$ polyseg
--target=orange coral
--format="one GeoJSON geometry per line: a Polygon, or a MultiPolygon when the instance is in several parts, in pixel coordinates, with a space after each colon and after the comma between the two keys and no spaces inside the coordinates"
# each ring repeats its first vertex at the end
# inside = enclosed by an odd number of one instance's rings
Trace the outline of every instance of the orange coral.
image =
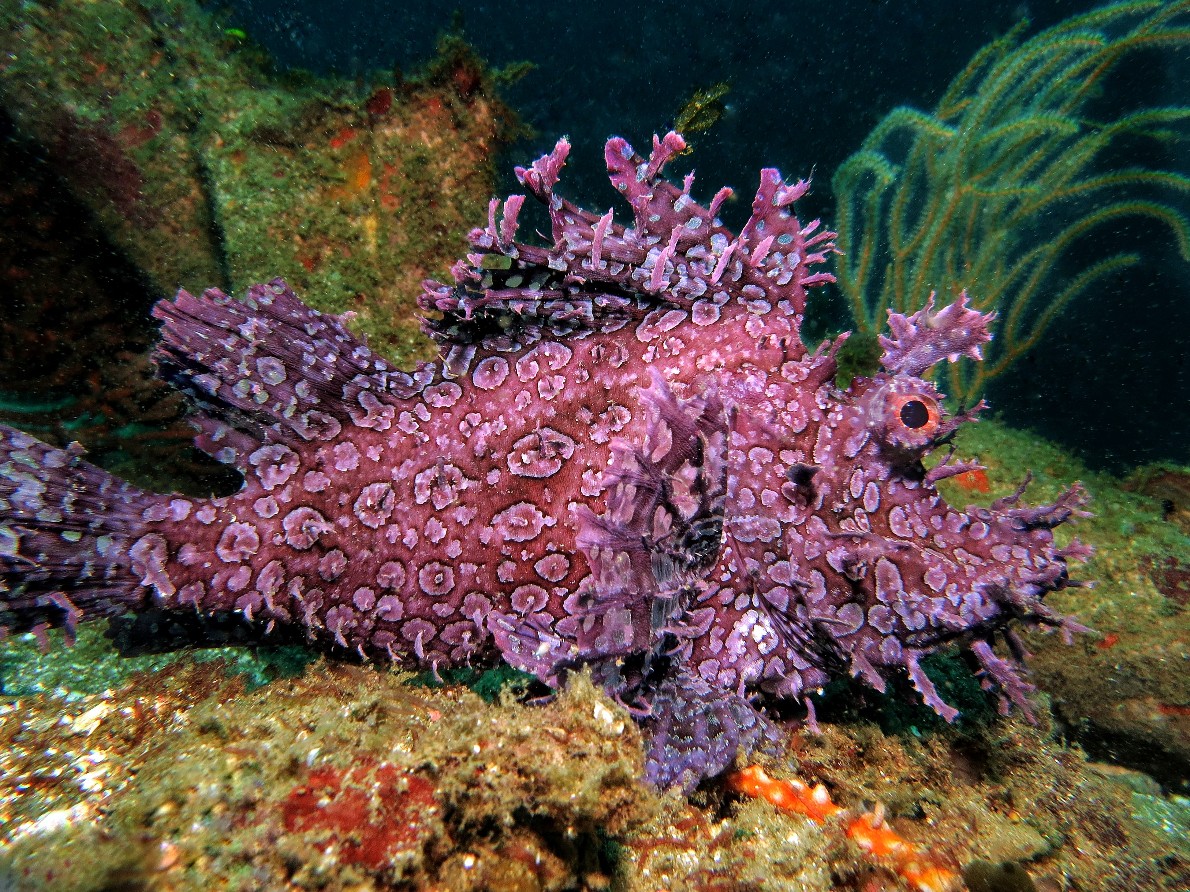
{"type": "Polygon", "coordinates": [[[985,469],[977,468],[956,475],[953,479],[956,485],[965,490],[972,492],[986,493],[990,492],[990,482],[985,469]]]}
{"type": "Polygon", "coordinates": [[[728,778],[729,786],[736,791],[755,798],[763,798],[781,810],[802,815],[820,823],[841,812],[842,808],[831,801],[829,792],[820,784],[812,788],[797,780],[778,780],[771,778],[759,765],[753,765],[732,774],[728,778]]]}
{"type": "MultiPolygon", "coordinates": [[[[878,806],[874,811],[846,819],[845,830],[847,837],[873,859],[891,866],[915,892],[952,892],[960,887],[960,875],[937,857],[900,836],[884,819],[883,809],[878,806]]],[[[811,788],[797,779],[781,780],[772,778],[757,764],[729,775],[728,784],[733,790],[755,798],[762,798],[784,811],[802,815],[820,824],[846,810],[831,801],[829,793],[821,783],[811,788]]]]}

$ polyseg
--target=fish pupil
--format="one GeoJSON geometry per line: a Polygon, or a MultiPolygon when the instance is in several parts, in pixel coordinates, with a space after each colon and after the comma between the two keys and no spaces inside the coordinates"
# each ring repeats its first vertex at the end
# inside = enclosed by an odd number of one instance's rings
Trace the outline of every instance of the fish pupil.
{"type": "Polygon", "coordinates": [[[909,429],[918,429],[926,425],[929,420],[929,411],[923,402],[919,400],[912,400],[905,403],[900,410],[900,419],[909,429]]]}

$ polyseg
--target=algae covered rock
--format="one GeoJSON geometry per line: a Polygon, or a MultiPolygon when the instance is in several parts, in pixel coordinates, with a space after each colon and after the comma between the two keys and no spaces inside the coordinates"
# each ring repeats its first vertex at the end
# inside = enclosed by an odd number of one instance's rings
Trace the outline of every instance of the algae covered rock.
{"type": "Polygon", "coordinates": [[[1094,585],[1052,593],[1046,600],[1054,609],[1075,615],[1094,632],[1077,636],[1070,647],[1057,635],[1031,632],[1027,637],[1033,683],[1050,697],[1054,714],[1095,758],[1117,761],[1155,775],[1170,791],[1185,794],[1190,788],[1190,639],[1186,636],[1187,608],[1183,585],[1190,575],[1190,538],[1182,519],[1185,483],[1172,465],[1140,471],[1123,482],[1108,474],[1091,472],[1076,458],[1030,434],[989,422],[964,432],[962,448],[988,465],[986,480],[952,480],[952,489],[966,488],[967,497],[984,502],[1011,492],[1017,482],[1006,469],[1026,466],[1035,470],[1031,491],[1043,497],[1079,478],[1091,494],[1091,514],[1072,531],[1095,550],[1081,574],[1094,585]]]}
{"type": "Polygon", "coordinates": [[[282,274],[330,311],[357,310],[377,349],[409,358],[415,351],[413,303],[421,277],[446,271],[470,222],[480,218],[493,181],[492,155],[515,128],[515,118],[494,94],[494,77],[457,38],[444,39],[435,62],[415,77],[368,85],[277,73],[264,57],[195,3],[184,0],[100,4],[71,0],[52,4],[7,4],[0,13],[0,100],[22,135],[37,142],[49,163],[97,218],[113,242],[143,271],[160,294],[219,285],[233,288],[282,274]]]}
{"type": "Polygon", "coordinates": [[[219,663],[181,663],[167,671],[135,677],[123,690],[81,697],[53,695],[14,701],[0,711],[5,768],[0,800],[0,867],[23,879],[20,889],[99,890],[125,880],[163,889],[253,888],[257,889],[346,888],[573,888],[588,875],[608,872],[603,836],[628,833],[657,812],[657,794],[639,780],[643,756],[634,723],[582,677],[553,703],[537,710],[512,703],[489,705],[465,688],[429,689],[410,685],[408,675],[345,665],[322,665],[250,692],[219,663]]]}

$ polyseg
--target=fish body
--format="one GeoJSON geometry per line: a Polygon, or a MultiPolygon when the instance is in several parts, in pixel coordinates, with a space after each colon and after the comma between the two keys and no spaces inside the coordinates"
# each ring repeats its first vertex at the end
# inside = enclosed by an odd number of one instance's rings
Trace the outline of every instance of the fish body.
{"type": "Polygon", "coordinates": [[[659,173],[685,143],[671,132],[643,159],[617,138],[605,150],[611,180],[633,209],[633,226],[582,210],[553,192],[570,146],[565,142],[517,176],[551,214],[553,244],[544,248],[515,241],[523,195],[496,202],[449,283],[427,282],[421,301],[442,357],[407,372],[394,368],[351,334],[340,319],[311,310],[280,280],[251,287],[239,301],[215,289],[158,303],[160,372],[189,393],[199,408],[197,445],[243,472],[244,486],[232,496],[204,499],[144,492],[11,428],[0,434],[0,628],[41,629],[141,609],[236,611],[266,628],[293,623],[331,651],[434,669],[505,661],[551,684],[581,665],[640,717],[650,737],[648,774],[657,784],[692,784],[769,741],[775,730],[750,701],[756,692],[804,700],[836,674],[848,673],[881,690],[892,675],[906,672],[926,702],[947,718],[955,717],[920,667],[922,656],[951,641],[968,647],[1004,700],[1028,708],[1012,621],[1078,628],[1043,604],[1045,593],[1069,585],[1067,564],[1082,548],[1057,549],[1051,529],[1079,511],[1084,497],[1076,487],[1049,506],[1024,509],[1008,498],[986,509],[949,507],[933,484],[976,466],[948,460],[927,473],[920,460],[981,408],[951,417],[926,373],[938,362],[978,356],[990,319],[959,301],[891,318],[880,372],[841,391],[834,384],[839,339],[810,352],[798,337],[808,289],[831,278],[813,270],[833,248],[834,233],[798,223],[791,206],[809,187],[764,170],[750,220],[737,236],[716,219],[726,188],[705,208],[659,173]],[[991,649],[997,636],[1009,643],[1006,656],[991,649]]]}

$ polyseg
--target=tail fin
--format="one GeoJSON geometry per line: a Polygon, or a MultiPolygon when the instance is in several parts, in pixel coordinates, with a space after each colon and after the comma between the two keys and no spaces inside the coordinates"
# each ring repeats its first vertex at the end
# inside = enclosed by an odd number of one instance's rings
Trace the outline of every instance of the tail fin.
{"type": "Polygon", "coordinates": [[[78,447],[66,450],[51,447],[22,432],[0,424],[0,638],[7,632],[34,631],[41,639],[48,628],[64,627],[70,641],[78,621],[122,614],[143,601],[149,592],[141,583],[144,574],[135,573],[130,548],[143,531],[145,511],[163,498],[122,482],[101,469],[82,460],[78,447]]]}

